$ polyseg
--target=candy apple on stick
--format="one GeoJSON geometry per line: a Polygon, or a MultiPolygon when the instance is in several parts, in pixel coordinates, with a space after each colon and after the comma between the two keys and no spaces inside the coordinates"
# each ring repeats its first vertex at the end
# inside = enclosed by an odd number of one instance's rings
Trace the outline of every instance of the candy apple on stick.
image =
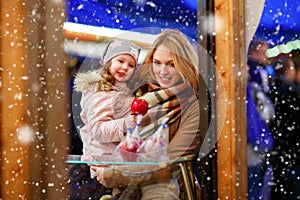
{"type": "Polygon", "coordinates": [[[139,134],[139,129],[140,123],[142,119],[142,116],[147,113],[148,109],[148,105],[147,101],[144,100],[139,98],[136,98],[132,103],[131,107],[131,111],[135,114],[137,114],[136,122],[136,126],[132,133],[128,133],[128,134],[125,139],[120,143],[119,148],[120,153],[124,161],[136,161],[137,157],[137,151],[140,146],[143,142],[139,134]]]}
{"type": "Polygon", "coordinates": [[[148,107],[149,105],[147,101],[141,98],[135,98],[132,103],[131,106],[131,111],[133,114],[137,114],[136,122],[136,126],[132,134],[134,138],[135,137],[140,137],[139,134],[138,130],[140,125],[141,119],[142,121],[142,116],[146,114],[148,111],[148,107]]]}
{"type": "Polygon", "coordinates": [[[140,139],[135,137],[129,136],[127,138],[120,143],[119,150],[121,156],[124,161],[126,161],[133,162],[137,160],[137,150],[143,141],[140,139]]]}

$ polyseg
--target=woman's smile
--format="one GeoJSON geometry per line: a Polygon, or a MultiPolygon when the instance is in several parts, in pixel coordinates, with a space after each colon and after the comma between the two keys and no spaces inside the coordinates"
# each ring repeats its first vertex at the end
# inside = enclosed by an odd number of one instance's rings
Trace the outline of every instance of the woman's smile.
{"type": "Polygon", "coordinates": [[[168,88],[173,86],[181,80],[182,80],[182,78],[175,68],[173,60],[173,56],[168,48],[163,45],[160,45],[156,50],[153,55],[153,71],[158,82],[162,88],[168,88]]]}

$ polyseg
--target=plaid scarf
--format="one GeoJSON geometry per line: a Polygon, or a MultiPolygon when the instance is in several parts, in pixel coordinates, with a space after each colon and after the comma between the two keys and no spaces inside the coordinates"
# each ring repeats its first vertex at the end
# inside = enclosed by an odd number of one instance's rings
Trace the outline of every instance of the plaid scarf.
{"type": "Polygon", "coordinates": [[[191,87],[184,83],[165,89],[160,89],[155,91],[149,92],[140,97],[147,101],[149,105],[148,113],[144,116],[139,129],[140,136],[144,139],[153,134],[167,116],[167,120],[168,118],[167,124],[171,124],[180,118],[183,111],[193,102],[197,99],[197,98],[193,91],[191,87]]]}

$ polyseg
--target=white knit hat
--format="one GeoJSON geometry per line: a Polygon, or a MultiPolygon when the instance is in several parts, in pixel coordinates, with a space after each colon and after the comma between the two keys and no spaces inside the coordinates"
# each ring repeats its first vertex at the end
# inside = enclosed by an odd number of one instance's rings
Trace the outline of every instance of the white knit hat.
{"type": "Polygon", "coordinates": [[[127,40],[117,39],[112,39],[114,40],[110,40],[107,45],[103,52],[102,59],[102,63],[104,64],[111,60],[113,58],[121,54],[127,54],[132,56],[137,64],[138,64],[138,58],[140,51],[140,47],[134,44],[127,40]]]}

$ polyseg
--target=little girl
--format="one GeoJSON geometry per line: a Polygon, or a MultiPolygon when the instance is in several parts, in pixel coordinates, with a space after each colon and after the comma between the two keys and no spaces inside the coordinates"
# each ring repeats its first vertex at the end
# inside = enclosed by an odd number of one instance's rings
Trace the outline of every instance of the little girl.
{"type": "Polygon", "coordinates": [[[97,71],[89,71],[85,73],[78,73],[74,82],[76,91],[82,92],[82,96],[80,104],[82,109],[80,115],[85,125],[80,130],[83,145],[83,154],[81,159],[84,161],[96,161],[98,156],[112,154],[117,145],[124,136],[126,129],[125,119],[130,113],[130,107],[133,97],[129,88],[128,83],[134,73],[137,66],[140,47],[126,40],[115,39],[110,41],[104,50],[102,58],[103,69],[101,72],[97,71]]]}

